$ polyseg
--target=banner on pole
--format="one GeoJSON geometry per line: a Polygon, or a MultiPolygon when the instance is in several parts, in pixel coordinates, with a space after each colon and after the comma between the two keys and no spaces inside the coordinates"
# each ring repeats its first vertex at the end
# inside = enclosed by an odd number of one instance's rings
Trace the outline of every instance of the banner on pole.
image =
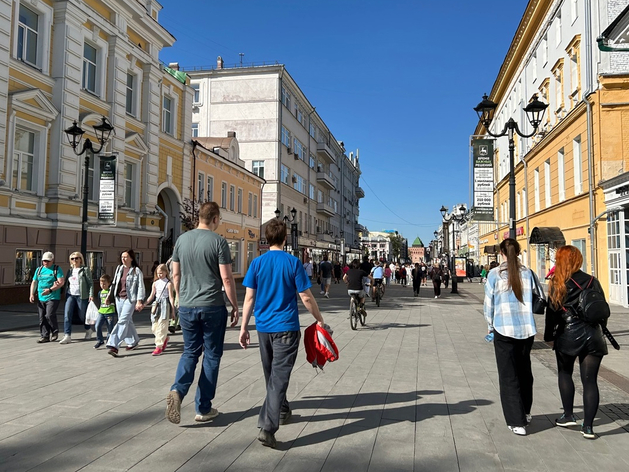
{"type": "Polygon", "coordinates": [[[476,139],[472,141],[474,194],[473,206],[472,211],[474,220],[481,221],[493,221],[494,217],[493,197],[494,183],[493,155],[494,153],[494,139],[476,139]]]}
{"type": "Polygon", "coordinates": [[[108,155],[106,156],[100,156],[100,179],[98,220],[99,224],[112,225],[116,225],[116,173],[117,155],[108,155]]]}

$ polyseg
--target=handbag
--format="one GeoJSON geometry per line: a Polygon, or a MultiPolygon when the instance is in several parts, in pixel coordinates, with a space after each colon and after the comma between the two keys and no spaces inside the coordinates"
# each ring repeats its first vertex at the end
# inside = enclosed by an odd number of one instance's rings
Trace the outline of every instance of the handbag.
{"type": "Polygon", "coordinates": [[[543,289],[540,284],[535,272],[529,269],[531,273],[534,282],[532,289],[532,310],[534,314],[544,314],[546,307],[547,303],[545,297],[543,289]]]}

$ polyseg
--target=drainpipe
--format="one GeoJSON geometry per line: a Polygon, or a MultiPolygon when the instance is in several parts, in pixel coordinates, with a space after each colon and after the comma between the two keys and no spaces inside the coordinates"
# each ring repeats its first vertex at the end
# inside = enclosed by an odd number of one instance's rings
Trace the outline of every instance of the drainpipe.
{"type": "Polygon", "coordinates": [[[596,225],[592,223],[595,215],[594,198],[593,167],[594,163],[593,148],[593,109],[588,97],[594,90],[592,76],[593,72],[592,33],[592,20],[591,16],[592,0],[585,0],[585,13],[584,17],[585,25],[586,81],[587,79],[586,88],[582,97],[586,105],[587,127],[587,134],[588,144],[587,148],[588,166],[588,181],[590,228],[591,251],[590,262],[592,275],[596,275],[596,250],[597,232],[596,225]]]}
{"type": "MultiPolygon", "coordinates": [[[[524,187],[526,191],[526,197],[522,203],[526,213],[525,222],[526,230],[526,234],[530,239],[530,221],[528,205],[528,200],[529,196],[528,191],[528,165],[525,157],[522,160],[524,167],[524,187]]],[[[526,264],[530,269],[530,255],[531,249],[530,244],[527,243],[527,257],[526,264]]]]}
{"type": "MultiPolygon", "coordinates": [[[[164,220],[164,231],[162,237],[160,238],[163,242],[167,237],[168,227],[168,216],[156,203],[155,207],[156,211],[157,211],[163,216],[164,220]]],[[[161,255],[162,257],[162,244],[160,244],[158,250],[158,260],[160,261],[162,260],[161,255]]]]}

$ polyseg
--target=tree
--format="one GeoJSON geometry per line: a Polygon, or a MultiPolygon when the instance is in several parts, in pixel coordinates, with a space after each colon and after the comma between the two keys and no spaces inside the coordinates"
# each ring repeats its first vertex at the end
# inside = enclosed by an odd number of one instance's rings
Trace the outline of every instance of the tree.
{"type": "Polygon", "coordinates": [[[392,253],[394,260],[398,260],[401,253],[402,243],[403,238],[396,232],[395,234],[389,234],[388,236],[391,242],[392,249],[392,253]]]}
{"type": "Polygon", "coordinates": [[[196,228],[198,224],[198,216],[200,207],[202,203],[189,198],[183,198],[183,203],[179,206],[181,207],[180,214],[182,224],[186,231],[191,230],[196,228]]]}

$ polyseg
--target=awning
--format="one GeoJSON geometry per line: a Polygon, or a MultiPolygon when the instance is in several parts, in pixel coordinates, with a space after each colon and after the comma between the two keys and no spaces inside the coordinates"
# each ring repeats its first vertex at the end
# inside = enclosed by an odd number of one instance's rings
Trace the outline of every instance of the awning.
{"type": "Polygon", "coordinates": [[[500,252],[500,246],[496,244],[497,245],[489,245],[484,247],[484,254],[499,254],[500,252]]]}
{"type": "Polygon", "coordinates": [[[559,227],[535,227],[531,232],[529,240],[529,244],[555,244],[559,246],[565,245],[565,239],[562,232],[559,227]]]}

